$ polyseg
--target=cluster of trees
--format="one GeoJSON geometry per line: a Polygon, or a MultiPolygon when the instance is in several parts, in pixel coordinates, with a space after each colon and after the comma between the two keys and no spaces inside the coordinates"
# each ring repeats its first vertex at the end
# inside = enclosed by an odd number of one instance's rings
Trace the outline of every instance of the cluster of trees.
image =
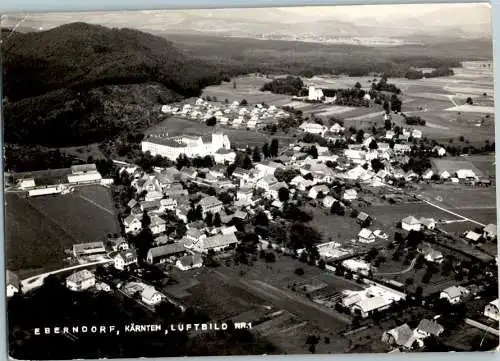
{"type": "Polygon", "coordinates": [[[294,96],[301,96],[305,93],[303,81],[300,77],[288,76],[283,78],[277,78],[263,85],[260,90],[263,91],[269,91],[276,94],[284,94],[294,96]]]}
{"type": "Polygon", "coordinates": [[[404,114],[401,115],[404,117],[406,124],[410,125],[414,125],[425,126],[426,122],[426,121],[419,116],[408,116],[404,114]]]}
{"type": "Polygon", "coordinates": [[[384,91],[399,94],[401,93],[401,89],[397,88],[397,86],[391,83],[386,82],[388,81],[388,80],[387,76],[383,75],[377,83],[376,82],[372,82],[372,89],[378,91],[384,91]]]}
{"type": "Polygon", "coordinates": [[[360,107],[363,106],[368,107],[370,103],[368,99],[363,99],[366,93],[362,88],[361,90],[361,85],[358,83],[356,84],[360,86],[349,89],[324,89],[323,94],[328,97],[332,97],[336,96],[335,104],[340,105],[352,106],[356,106],[360,107]]]}
{"type": "Polygon", "coordinates": [[[40,147],[27,147],[15,145],[5,145],[4,171],[16,172],[33,171],[37,170],[50,169],[67,168],[73,165],[82,164],[83,161],[74,156],[72,156],[62,153],[59,149],[53,150],[44,150],[40,147]]]}
{"type": "Polygon", "coordinates": [[[454,75],[454,70],[448,67],[440,67],[436,69],[435,69],[430,72],[423,72],[415,69],[411,69],[406,72],[405,77],[408,79],[417,79],[428,78],[439,77],[450,76],[454,75]]]}

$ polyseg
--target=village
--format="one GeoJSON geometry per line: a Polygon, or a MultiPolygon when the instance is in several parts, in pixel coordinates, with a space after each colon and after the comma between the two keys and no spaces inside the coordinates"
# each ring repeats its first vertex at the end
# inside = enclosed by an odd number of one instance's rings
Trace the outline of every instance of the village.
{"type": "MultiPolygon", "coordinates": [[[[347,129],[341,120],[320,121],[307,118],[298,127],[297,142],[281,145],[276,138],[260,148],[234,148],[223,127],[262,128],[263,124],[276,123],[291,115],[275,106],[237,102],[218,107],[201,98],[180,107],[164,105],[161,112],[207,123],[207,133],[211,133],[209,121],[222,125],[208,136],[155,134],[142,139],[141,147],[145,155],[168,160],[173,166],[143,169],[137,165],[116,161],[114,178],[103,178],[93,163],[74,167],[47,184],[27,175],[17,179],[12,189],[29,197],[60,197],[88,186],[100,186],[112,189],[119,214],[121,232],[91,242],[74,244],[68,252],[75,271],[65,278],[65,286],[72,291],[119,292],[153,312],[160,303],[168,302],[184,309],[189,306],[189,290],[205,272],[215,272],[224,280],[244,280],[241,287],[266,299],[266,286],[273,290],[266,300],[279,309],[296,314],[291,306],[283,306],[282,300],[292,299],[312,313],[325,313],[341,322],[340,330],[352,345],[358,334],[368,334],[387,352],[430,349],[440,343],[440,337],[471,326],[498,337],[499,302],[493,291],[497,276],[496,225],[477,222],[447,208],[441,196],[431,196],[433,187],[466,190],[492,188],[492,180],[462,158],[447,156],[446,145],[428,141],[421,130],[395,124],[391,119],[397,112],[384,111],[379,114],[383,129],[364,130],[347,129]],[[246,278],[253,268],[265,268],[271,275],[281,262],[291,265],[288,274],[304,281],[272,282],[265,277],[260,288],[246,278]],[[384,322],[393,327],[381,330],[374,328],[384,322]],[[472,298],[475,307],[463,308],[472,298]],[[322,276],[308,279],[311,272],[322,276]]],[[[21,282],[13,272],[8,271],[7,296],[31,290],[30,282],[42,282],[35,276],[21,282]]],[[[313,353],[319,342],[308,338],[309,350],[313,353]]],[[[315,87],[309,87],[310,97],[322,96],[315,87]]],[[[258,317],[243,320],[258,325],[258,317]]]]}

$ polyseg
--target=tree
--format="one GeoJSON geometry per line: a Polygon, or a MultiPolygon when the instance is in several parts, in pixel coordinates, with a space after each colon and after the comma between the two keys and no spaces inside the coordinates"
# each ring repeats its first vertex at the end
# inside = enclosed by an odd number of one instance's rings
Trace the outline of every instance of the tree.
{"type": "Polygon", "coordinates": [[[341,216],[345,215],[345,211],[344,207],[339,203],[341,202],[335,201],[332,205],[331,209],[330,210],[331,213],[334,214],[341,216]]]}
{"type": "Polygon", "coordinates": [[[467,104],[472,105],[473,105],[473,101],[471,97],[467,97],[466,102],[467,104]]]}
{"type": "Polygon", "coordinates": [[[216,118],[217,117],[213,116],[209,118],[205,121],[205,124],[208,126],[215,126],[216,124],[216,118]]]}
{"type": "Polygon", "coordinates": [[[269,220],[266,214],[262,211],[261,211],[256,215],[255,220],[255,225],[257,225],[267,227],[269,224],[269,220]]]}
{"type": "Polygon", "coordinates": [[[324,260],[322,259],[321,258],[318,262],[318,267],[321,269],[325,269],[326,265],[324,260]]]}
{"type": "Polygon", "coordinates": [[[151,219],[147,212],[148,211],[143,211],[143,217],[142,215],[141,225],[143,229],[148,227],[151,223],[151,219]]]}
{"type": "Polygon", "coordinates": [[[268,252],[267,254],[266,252],[265,258],[265,262],[268,263],[274,263],[276,260],[275,254],[272,252],[268,252]]]}
{"type": "Polygon", "coordinates": [[[253,168],[253,166],[251,158],[247,155],[246,155],[243,162],[243,168],[245,169],[249,169],[253,168]]]}
{"type": "Polygon", "coordinates": [[[233,89],[236,89],[237,87],[236,81],[233,81],[233,89]]]}
{"type": "Polygon", "coordinates": [[[271,142],[270,151],[270,155],[274,157],[278,156],[279,148],[279,141],[275,138],[273,138],[271,142]]]}
{"type": "Polygon", "coordinates": [[[247,100],[246,99],[242,99],[240,103],[241,106],[247,106],[248,104],[247,100]]]}
{"type": "Polygon", "coordinates": [[[385,128],[386,130],[390,130],[392,128],[392,124],[391,119],[389,119],[389,118],[385,120],[385,128]]]}
{"type": "Polygon", "coordinates": [[[203,218],[203,210],[201,206],[202,205],[198,205],[195,210],[195,214],[196,220],[202,220],[203,218]]]}
{"type": "Polygon", "coordinates": [[[409,286],[413,285],[414,281],[413,278],[407,278],[405,281],[405,285],[408,286],[409,286]]]}
{"type": "Polygon", "coordinates": [[[372,170],[376,173],[385,168],[385,165],[377,158],[373,159],[371,161],[372,170]]]}
{"type": "Polygon", "coordinates": [[[369,147],[370,150],[374,150],[378,149],[378,145],[377,143],[374,139],[370,142],[369,147]]]}
{"type": "Polygon", "coordinates": [[[252,158],[253,162],[260,162],[261,160],[261,154],[258,148],[259,147],[255,147],[253,151],[253,153],[252,158]]]}
{"type": "Polygon", "coordinates": [[[356,142],[358,143],[362,143],[364,139],[364,132],[361,128],[360,131],[359,129],[356,135],[356,142]]]}
{"type": "Polygon", "coordinates": [[[432,277],[431,273],[427,272],[426,272],[422,278],[422,283],[427,284],[429,283],[432,277]]]}
{"type": "Polygon", "coordinates": [[[213,214],[211,212],[207,212],[205,218],[205,222],[207,226],[208,227],[212,227],[213,225],[213,214]]]}
{"type": "Polygon", "coordinates": [[[269,158],[271,156],[270,147],[269,149],[269,145],[267,142],[263,145],[262,149],[262,153],[263,153],[265,158],[269,158]]]}
{"type": "Polygon", "coordinates": [[[318,151],[316,147],[316,146],[313,145],[309,150],[308,153],[313,159],[317,159],[318,157],[318,151]]]}
{"type": "Polygon", "coordinates": [[[356,90],[357,89],[361,89],[362,87],[360,83],[361,82],[356,82],[355,85],[356,90]]]}
{"type": "Polygon", "coordinates": [[[215,215],[213,219],[213,225],[216,227],[220,227],[221,225],[221,218],[219,213],[217,213],[219,212],[215,213],[215,215]]]}
{"type": "Polygon", "coordinates": [[[289,199],[290,193],[288,189],[284,187],[283,187],[278,190],[278,197],[281,202],[287,202],[289,199]]]}

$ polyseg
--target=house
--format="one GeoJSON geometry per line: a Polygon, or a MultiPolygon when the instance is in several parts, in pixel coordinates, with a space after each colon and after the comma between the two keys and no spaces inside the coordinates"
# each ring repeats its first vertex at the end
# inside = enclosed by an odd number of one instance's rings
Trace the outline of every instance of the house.
{"type": "Polygon", "coordinates": [[[433,336],[437,337],[441,335],[444,331],[444,328],[434,320],[422,319],[417,327],[414,331],[414,335],[419,339],[424,339],[428,337],[433,336]]]}
{"type": "Polygon", "coordinates": [[[396,143],[393,148],[394,152],[401,153],[407,153],[411,151],[411,146],[408,144],[396,143]]]}
{"type": "Polygon", "coordinates": [[[107,241],[107,248],[113,252],[117,252],[127,250],[129,249],[129,245],[125,239],[124,237],[116,237],[114,238],[109,238],[107,241]]]}
{"type": "Polygon", "coordinates": [[[234,226],[226,227],[221,227],[221,233],[224,235],[235,234],[237,232],[237,228],[233,225],[234,226]]]}
{"type": "Polygon", "coordinates": [[[371,269],[371,268],[370,264],[362,260],[356,259],[349,259],[342,261],[342,267],[352,272],[361,274],[366,275],[368,275],[371,269]]]}
{"type": "Polygon", "coordinates": [[[445,156],[446,154],[446,149],[444,147],[435,145],[432,149],[432,152],[436,153],[439,157],[445,156]]]}
{"type": "Polygon", "coordinates": [[[352,310],[354,314],[359,314],[362,318],[366,318],[373,314],[376,311],[380,311],[388,309],[392,305],[393,301],[383,296],[376,296],[372,297],[364,298],[352,306],[352,310]]]}
{"type": "Polygon", "coordinates": [[[283,188],[286,189],[288,189],[288,185],[284,182],[277,182],[269,187],[267,194],[268,197],[277,200],[279,197],[279,190],[283,188]]]}
{"type": "Polygon", "coordinates": [[[469,294],[469,290],[461,286],[452,286],[445,289],[440,293],[440,297],[441,299],[445,299],[451,304],[456,304],[461,302],[463,297],[469,294]]]}
{"type": "Polygon", "coordinates": [[[464,181],[468,181],[466,180],[473,181],[475,180],[478,179],[478,178],[474,172],[470,169],[460,169],[456,171],[456,176],[459,180],[464,181]]]}
{"type": "Polygon", "coordinates": [[[323,125],[317,123],[307,122],[303,122],[298,128],[307,133],[316,134],[323,136],[328,129],[328,128],[323,125]]]}
{"type": "Polygon", "coordinates": [[[482,236],[482,235],[473,231],[467,231],[466,233],[465,231],[464,237],[468,240],[476,243],[479,242],[482,236]]]}
{"type": "Polygon", "coordinates": [[[421,223],[418,219],[413,216],[409,216],[405,218],[404,218],[401,223],[402,228],[407,231],[420,231],[421,229],[421,223]]]}
{"type": "Polygon", "coordinates": [[[72,274],[66,278],[66,287],[72,291],[82,291],[94,286],[96,282],[94,274],[88,270],[84,269],[84,270],[79,271],[72,274]]]}
{"type": "Polygon", "coordinates": [[[18,276],[13,272],[9,270],[6,270],[6,297],[11,297],[15,294],[19,292],[21,288],[21,283],[18,276]]]}
{"type": "Polygon", "coordinates": [[[375,236],[372,231],[366,228],[363,228],[358,234],[358,241],[361,243],[371,243],[375,242],[375,236]]]}
{"type": "Polygon", "coordinates": [[[222,235],[224,234],[220,234],[214,236],[202,239],[198,242],[194,242],[191,244],[185,246],[187,247],[201,253],[208,253],[208,251],[213,250],[214,252],[218,252],[223,250],[227,248],[235,246],[238,242],[238,240],[234,234],[222,235]]]}
{"type": "Polygon", "coordinates": [[[167,198],[165,199],[161,199],[160,202],[160,210],[163,212],[167,211],[165,210],[175,211],[177,207],[177,199],[167,198]]]}
{"type": "Polygon", "coordinates": [[[336,200],[335,198],[329,195],[328,195],[323,198],[323,202],[322,203],[323,207],[330,209],[336,200]]]}
{"type": "Polygon", "coordinates": [[[412,329],[406,323],[383,333],[382,339],[381,341],[391,346],[400,347],[406,350],[410,350],[416,346],[419,348],[423,346],[423,342],[416,338],[412,329]]]}
{"type": "Polygon", "coordinates": [[[269,190],[274,184],[278,183],[278,180],[273,176],[275,175],[266,175],[258,180],[256,183],[256,188],[258,188],[262,189],[266,191],[270,191],[269,190]]]}
{"type": "Polygon", "coordinates": [[[229,163],[233,163],[236,157],[236,153],[233,150],[224,148],[219,148],[214,154],[214,159],[215,163],[219,164],[223,164],[227,162],[229,163]]]}
{"type": "Polygon", "coordinates": [[[497,300],[492,301],[487,305],[485,307],[484,311],[484,315],[489,318],[496,321],[500,321],[500,308],[499,299],[495,299],[497,300]]]}
{"type": "Polygon", "coordinates": [[[360,212],[358,215],[357,219],[357,223],[364,227],[371,225],[372,219],[368,214],[364,212],[360,212]]]}
{"type": "Polygon", "coordinates": [[[254,166],[258,173],[258,177],[263,177],[267,175],[274,175],[277,169],[284,169],[285,167],[283,164],[275,162],[269,161],[262,161],[264,162],[256,163],[254,166]]]}
{"type": "Polygon", "coordinates": [[[420,220],[421,225],[425,227],[426,229],[430,230],[434,230],[436,225],[436,221],[432,218],[425,218],[421,217],[420,220]]]}
{"type": "Polygon", "coordinates": [[[395,132],[391,130],[387,130],[385,135],[385,139],[388,139],[389,140],[394,138],[396,134],[395,133],[395,132]]]}
{"type": "Polygon", "coordinates": [[[178,259],[176,263],[176,267],[184,271],[192,269],[201,267],[203,264],[203,260],[200,254],[194,254],[192,255],[187,255],[178,259]]]}
{"type": "Polygon", "coordinates": [[[17,181],[17,184],[20,189],[24,189],[33,188],[36,186],[34,178],[22,178],[17,181]]]}
{"type": "Polygon", "coordinates": [[[405,174],[405,177],[404,177],[407,182],[416,181],[418,180],[419,176],[417,173],[411,170],[405,174]]]}
{"type": "Polygon", "coordinates": [[[159,234],[166,231],[166,221],[157,215],[156,214],[151,217],[151,222],[149,225],[149,227],[153,235],[159,234]]]}
{"type": "Polygon", "coordinates": [[[431,180],[431,179],[434,174],[434,172],[433,171],[429,169],[430,170],[425,171],[422,175],[422,179],[427,180],[431,180]]]}
{"type": "Polygon", "coordinates": [[[415,139],[421,139],[422,137],[422,131],[415,129],[411,131],[411,137],[415,139]]]}
{"type": "Polygon", "coordinates": [[[313,199],[316,199],[321,192],[323,195],[324,196],[328,194],[330,190],[329,189],[326,185],[316,185],[318,186],[313,186],[310,190],[307,196],[313,199]]]}
{"type": "Polygon", "coordinates": [[[440,173],[439,177],[441,178],[439,179],[445,180],[449,179],[451,176],[451,174],[446,170],[444,170],[444,171],[440,173]]]}
{"type": "Polygon", "coordinates": [[[489,240],[495,240],[497,237],[497,226],[494,224],[488,224],[488,225],[484,227],[483,232],[485,238],[489,240]]]}
{"type": "Polygon", "coordinates": [[[169,244],[162,246],[151,248],[149,249],[147,254],[146,261],[151,264],[163,263],[174,258],[180,257],[186,254],[187,252],[186,248],[183,243],[172,243],[174,244],[169,244]]]}
{"type": "Polygon", "coordinates": [[[138,259],[136,251],[133,249],[129,249],[131,250],[122,251],[118,252],[113,258],[114,262],[114,267],[119,270],[125,270],[132,266],[137,264],[138,259]]]}
{"type": "Polygon", "coordinates": [[[105,242],[89,242],[87,243],[73,244],[72,250],[73,256],[77,258],[83,256],[99,255],[104,254],[106,253],[106,249],[104,243],[105,242]]]}
{"type": "Polygon", "coordinates": [[[442,253],[434,249],[428,245],[418,249],[419,252],[424,255],[425,260],[429,262],[439,263],[443,263],[444,258],[442,253]]]}
{"type": "Polygon", "coordinates": [[[345,149],[344,152],[345,157],[357,164],[364,163],[366,159],[366,152],[362,150],[350,149],[345,149]]]}
{"type": "Polygon", "coordinates": [[[344,127],[342,127],[339,123],[335,123],[330,127],[329,131],[335,134],[338,134],[344,132],[344,127]]]}
{"type": "Polygon", "coordinates": [[[131,209],[136,208],[134,207],[138,206],[138,202],[135,199],[131,199],[127,204],[127,207],[131,209]]]}
{"type": "Polygon", "coordinates": [[[352,201],[357,199],[357,191],[354,189],[348,189],[347,191],[346,189],[343,195],[343,199],[348,201],[352,201]]]}
{"type": "Polygon", "coordinates": [[[146,286],[142,291],[141,296],[142,301],[146,304],[149,305],[155,305],[159,304],[162,300],[163,299],[162,294],[157,291],[154,287],[150,286],[146,286]]]}
{"type": "Polygon", "coordinates": [[[223,207],[223,203],[218,199],[214,196],[208,196],[201,199],[198,204],[201,206],[203,212],[203,216],[205,216],[209,211],[213,214],[217,213],[221,211],[223,207]]]}

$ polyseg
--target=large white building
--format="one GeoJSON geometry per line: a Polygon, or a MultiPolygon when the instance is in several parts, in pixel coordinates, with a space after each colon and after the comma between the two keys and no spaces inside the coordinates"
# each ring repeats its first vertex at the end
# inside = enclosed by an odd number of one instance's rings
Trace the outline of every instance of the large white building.
{"type": "Polygon", "coordinates": [[[204,141],[204,139],[200,136],[187,136],[169,137],[151,136],[142,141],[141,146],[143,152],[150,152],[152,156],[159,155],[175,161],[182,153],[188,157],[195,157],[199,156],[203,157],[207,155],[213,155],[220,149],[230,149],[230,142],[228,137],[222,133],[213,133],[211,136],[211,142],[204,141]]]}
{"type": "Polygon", "coordinates": [[[322,89],[317,89],[313,86],[309,86],[308,96],[308,100],[321,100],[324,96],[322,89]]]}

